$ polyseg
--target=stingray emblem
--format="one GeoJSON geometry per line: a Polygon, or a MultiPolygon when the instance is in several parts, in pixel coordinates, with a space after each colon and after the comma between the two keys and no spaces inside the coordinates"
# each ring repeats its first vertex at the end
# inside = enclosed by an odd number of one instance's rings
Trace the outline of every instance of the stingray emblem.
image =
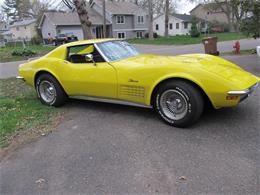
{"type": "Polygon", "coordinates": [[[140,82],[138,80],[130,79],[129,78],[128,82],[132,82],[136,83],[140,82]]]}

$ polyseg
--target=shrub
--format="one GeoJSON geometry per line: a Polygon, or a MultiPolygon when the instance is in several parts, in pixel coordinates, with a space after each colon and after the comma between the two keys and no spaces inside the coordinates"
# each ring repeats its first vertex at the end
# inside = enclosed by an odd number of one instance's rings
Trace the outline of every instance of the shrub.
{"type": "Polygon", "coordinates": [[[252,35],[255,39],[260,37],[260,21],[259,23],[260,17],[260,2],[258,1],[259,2],[255,1],[257,2],[253,2],[251,6],[249,6],[247,11],[251,12],[252,15],[251,16],[246,18],[241,21],[241,31],[248,35],[246,36],[252,35]]]}
{"type": "Polygon", "coordinates": [[[209,22],[208,25],[208,29],[210,33],[221,32],[229,32],[230,28],[229,30],[229,25],[226,23],[215,21],[211,21],[213,22],[209,22]]]}
{"type": "Polygon", "coordinates": [[[12,55],[15,56],[32,56],[38,53],[36,53],[36,52],[28,48],[23,48],[25,49],[15,49],[12,51],[12,55]]]}
{"type": "Polygon", "coordinates": [[[40,45],[42,42],[42,38],[39,36],[35,36],[31,39],[31,43],[34,45],[40,45]]]}
{"type": "MultiPolygon", "coordinates": [[[[155,31],[153,34],[153,38],[158,38],[159,37],[157,33],[155,31]]],[[[145,33],[145,38],[149,38],[149,33],[145,33]]]]}
{"type": "Polygon", "coordinates": [[[197,26],[198,21],[197,20],[194,16],[191,21],[192,24],[191,27],[190,33],[191,37],[199,37],[200,35],[200,33],[197,26]]]}

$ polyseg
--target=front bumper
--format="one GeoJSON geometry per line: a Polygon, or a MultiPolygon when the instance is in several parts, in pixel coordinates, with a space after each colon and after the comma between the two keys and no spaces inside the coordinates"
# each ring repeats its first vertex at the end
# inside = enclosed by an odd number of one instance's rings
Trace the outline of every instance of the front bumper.
{"type": "Polygon", "coordinates": [[[16,79],[19,80],[25,81],[24,77],[18,76],[17,75],[16,79]]]}
{"type": "Polygon", "coordinates": [[[240,102],[244,100],[252,94],[255,89],[259,86],[259,82],[255,84],[249,88],[241,91],[230,91],[226,93],[230,96],[240,96],[240,102]]]}

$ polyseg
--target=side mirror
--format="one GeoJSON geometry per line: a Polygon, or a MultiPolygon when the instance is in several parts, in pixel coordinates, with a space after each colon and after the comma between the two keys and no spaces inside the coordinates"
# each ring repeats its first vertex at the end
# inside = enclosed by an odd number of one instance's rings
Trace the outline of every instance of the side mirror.
{"type": "Polygon", "coordinates": [[[85,57],[86,62],[94,62],[93,55],[91,54],[86,54],[85,57]]]}

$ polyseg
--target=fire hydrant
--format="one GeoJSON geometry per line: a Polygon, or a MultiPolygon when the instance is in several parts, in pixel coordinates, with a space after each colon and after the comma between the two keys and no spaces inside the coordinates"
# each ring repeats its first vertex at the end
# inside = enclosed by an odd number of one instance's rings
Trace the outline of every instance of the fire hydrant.
{"type": "Polygon", "coordinates": [[[240,54],[240,42],[238,41],[236,41],[234,46],[232,47],[236,50],[234,50],[235,54],[240,54]]]}

